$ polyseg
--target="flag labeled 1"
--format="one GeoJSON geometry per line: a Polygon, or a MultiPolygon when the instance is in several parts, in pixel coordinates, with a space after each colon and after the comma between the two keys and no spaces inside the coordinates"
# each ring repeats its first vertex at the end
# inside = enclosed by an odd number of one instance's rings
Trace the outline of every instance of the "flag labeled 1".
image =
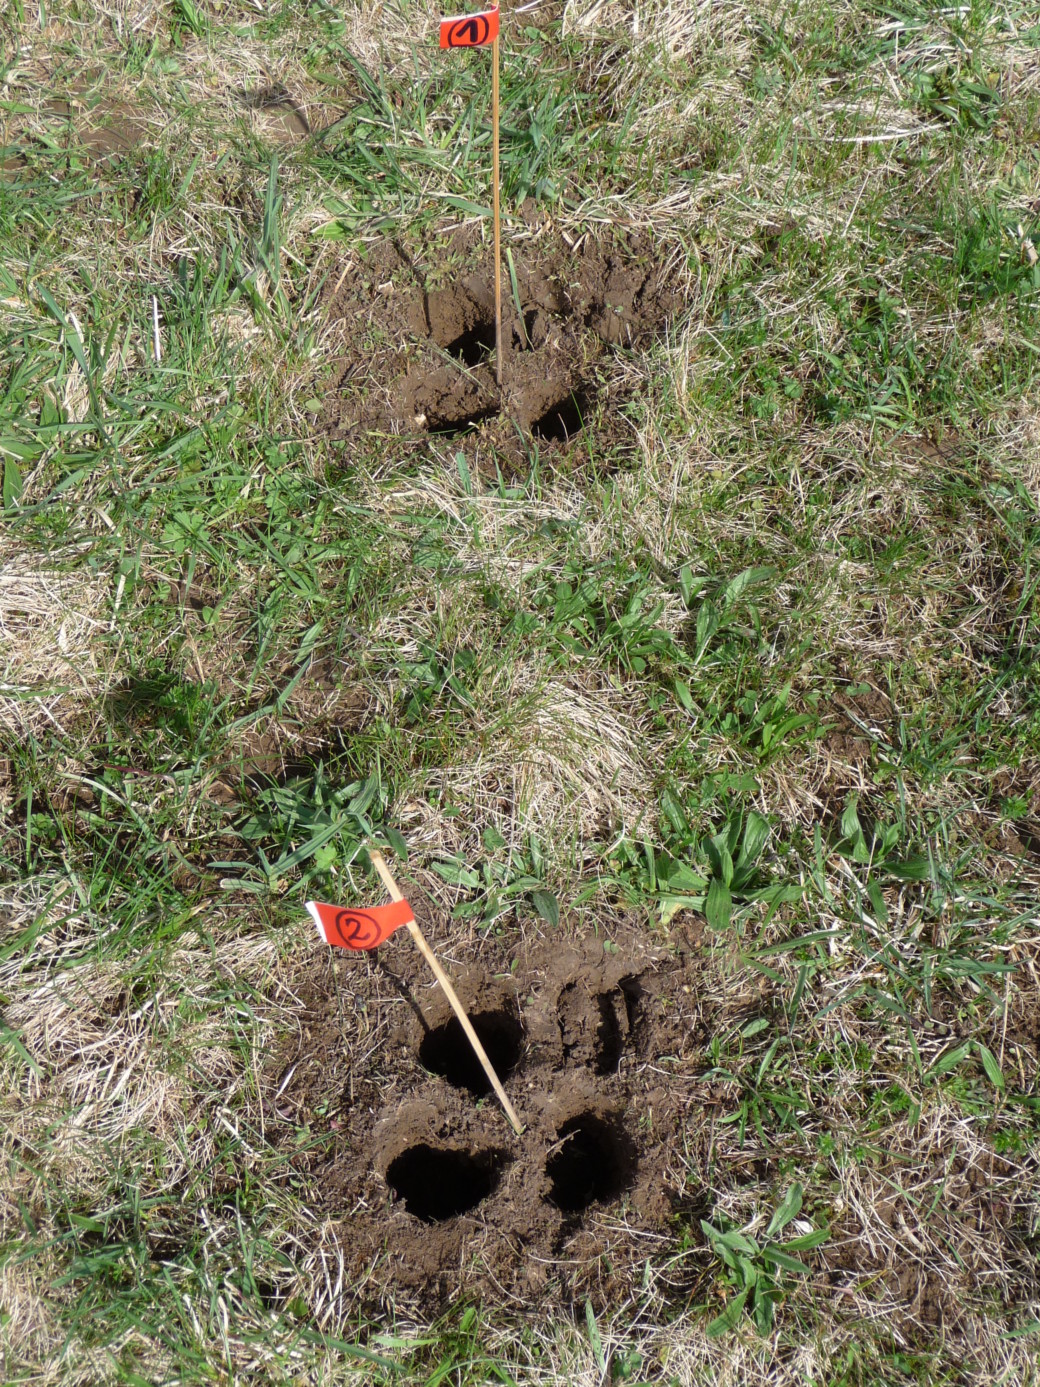
{"type": "Polygon", "coordinates": [[[349,908],[315,902],[306,902],[306,908],[316,925],[321,938],[331,946],[354,950],[368,950],[376,948],[399,927],[414,922],[414,914],[406,901],[400,900],[381,906],[363,909],[349,908]]]}
{"type": "Polygon", "coordinates": [[[486,46],[499,37],[499,6],[491,9],[467,15],[441,19],[440,27],[440,48],[445,49],[463,47],[486,46]]]}

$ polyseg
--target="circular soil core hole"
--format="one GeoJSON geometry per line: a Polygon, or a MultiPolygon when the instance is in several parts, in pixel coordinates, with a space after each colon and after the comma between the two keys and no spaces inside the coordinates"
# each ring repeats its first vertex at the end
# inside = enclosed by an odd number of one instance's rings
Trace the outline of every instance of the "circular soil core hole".
{"type": "Polygon", "coordinates": [[[424,1143],[408,1148],[391,1162],[386,1173],[387,1184],[398,1199],[403,1199],[407,1212],[425,1223],[435,1223],[457,1217],[471,1210],[495,1191],[508,1158],[505,1153],[497,1150],[472,1153],[464,1151],[434,1148],[424,1143]]]}
{"type": "Polygon", "coordinates": [[[447,352],[468,367],[476,367],[486,360],[495,347],[496,341],[495,324],[493,319],[489,321],[481,321],[461,333],[444,348],[447,352]]]}
{"type": "MultiPolygon", "coordinates": [[[[452,1017],[449,1021],[429,1031],[419,1045],[418,1058],[424,1068],[443,1077],[456,1088],[467,1089],[475,1096],[483,1096],[491,1091],[491,1086],[458,1020],[452,1017]]],[[[470,1020],[499,1078],[503,1079],[514,1070],[521,1057],[523,1036],[520,1020],[507,1009],[474,1014],[470,1020]]]]}
{"type": "Polygon", "coordinates": [[[532,436],[544,441],[566,443],[582,431],[589,415],[592,403],[589,395],[584,389],[576,388],[556,401],[539,417],[532,422],[530,427],[532,436]]]}
{"type": "Polygon", "coordinates": [[[557,1131],[557,1140],[546,1164],[546,1172],[550,1181],[549,1201],[565,1213],[581,1212],[594,1203],[613,1200],[629,1188],[635,1176],[637,1160],[633,1145],[615,1117],[607,1119],[592,1113],[584,1113],[565,1122],[557,1131]]]}

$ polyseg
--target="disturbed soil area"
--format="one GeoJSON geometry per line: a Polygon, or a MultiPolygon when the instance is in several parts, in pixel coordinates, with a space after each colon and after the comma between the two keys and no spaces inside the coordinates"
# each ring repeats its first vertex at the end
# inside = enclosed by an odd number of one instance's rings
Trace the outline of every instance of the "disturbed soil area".
{"type": "Polygon", "coordinates": [[[469,1293],[577,1296],[594,1286],[618,1294],[633,1284],[685,1198],[680,1153],[705,1140],[701,1072],[705,1033],[690,961],[675,958],[633,936],[604,948],[603,939],[507,950],[499,940],[483,939],[468,963],[446,959],[460,997],[526,1129],[520,1138],[512,1131],[444,998],[403,930],[372,955],[344,954],[335,960],[335,977],[327,957],[298,981],[302,1031],[278,1058],[267,1119],[268,1136],[301,1122],[332,1137],[293,1159],[295,1178],[305,1171],[315,1198],[336,1225],[348,1285],[374,1303],[393,1290],[432,1311],[464,1284],[469,1293]]]}
{"type": "Polygon", "coordinates": [[[465,227],[409,248],[397,239],[377,241],[330,276],[324,303],[329,318],[340,327],[342,356],[324,411],[323,428],[334,439],[379,435],[485,442],[506,460],[522,461],[536,448],[560,449],[591,432],[606,438],[630,433],[618,415],[625,393],[611,377],[611,360],[618,352],[647,346],[681,306],[676,247],[656,244],[643,235],[620,233],[598,240],[587,234],[570,237],[545,231],[505,238],[502,278],[503,386],[496,383],[493,256],[478,227],[465,227]]]}
{"type": "Polygon", "coordinates": [[[734,1123],[745,1088],[712,1066],[709,1042],[776,1016],[767,978],[740,999],[723,997],[695,916],[674,921],[669,946],[622,921],[610,936],[571,938],[564,924],[548,939],[529,941],[474,931],[467,937],[418,911],[526,1129],[516,1137],[428,969],[403,930],[372,954],[322,951],[288,983],[300,1025],[273,1053],[265,1076],[264,1133],[286,1155],[284,1179],[321,1218],[323,1249],[333,1247],[341,1296],[372,1312],[390,1304],[436,1315],[458,1294],[520,1304],[619,1304],[638,1292],[653,1261],[656,1286],[681,1305],[712,1295],[713,1256],[700,1227],[702,1217],[726,1227],[725,1207],[771,1209],[790,1182],[817,1170],[813,1220],[830,1226],[829,1240],[806,1257],[818,1293],[846,1298],[850,1315],[883,1313],[899,1344],[925,1343],[938,1325],[956,1333],[970,1307],[990,1301],[1005,1277],[1024,1304],[1037,1293],[1027,1212],[1037,1176],[1035,1158],[1004,1158],[982,1140],[965,1147],[960,1129],[933,1131],[925,1158],[918,1129],[894,1121],[880,1150],[828,1168],[816,1149],[823,1132],[838,1142],[851,1117],[841,1102],[808,1103],[804,1117],[817,1136],[766,1145],[734,1123]]]}

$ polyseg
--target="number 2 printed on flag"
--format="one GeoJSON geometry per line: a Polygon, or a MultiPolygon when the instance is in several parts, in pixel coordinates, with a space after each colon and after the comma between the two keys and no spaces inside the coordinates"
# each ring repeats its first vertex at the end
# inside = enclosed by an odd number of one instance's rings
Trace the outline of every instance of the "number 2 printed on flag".
{"type": "Polygon", "coordinates": [[[354,950],[369,950],[377,947],[400,926],[414,922],[413,912],[406,902],[402,900],[385,905],[363,909],[349,908],[318,902],[306,902],[306,908],[317,927],[320,936],[331,946],[354,950]]]}

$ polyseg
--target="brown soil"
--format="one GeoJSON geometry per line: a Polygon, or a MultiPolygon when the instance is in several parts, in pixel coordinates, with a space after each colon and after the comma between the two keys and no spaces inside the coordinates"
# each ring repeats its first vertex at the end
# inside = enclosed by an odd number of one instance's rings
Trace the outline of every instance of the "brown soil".
{"type": "Polygon", "coordinates": [[[517,292],[514,296],[503,250],[503,388],[496,384],[493,268],[490,247],[483,242],[480,228],[462,228],[410,250],[397,240],[383,240],[330,276],[326,312],[340,326],[344,350],[323,417],[323,429],[334,439],[390,434],[467,444],[484,443],[505,461],[522,462],[537,449],[559,451],[592,432],[605,437],[629,432],[617,414],[625,398],[611,378],[611,358],[618,352],[647,346],[682,304],[673,266],[676,250],[635,234],[597,240],[586,234],[571,240],[543,231],[531,237],[505,236],[515,267],[517,292]]]}
{"type": "Polygon", "coordinates": [[[38,118],[30,122],[22,117],[0,125],[0,171],[14,173],[28,167],[30,149],[41,144],[73,154],[91,167],[137,155],[153,141],[155,132],[134,109],[114,101],[103,101],[89,109],[77,90],[65,98],[52,98],[43,103],[38,118]]]}
{"type": "Polygon", "coordinates": [[[80,112],[75,104],[59,99],[47,101],[45,108],[48,135],[70,149],[81,152],[93,163],[128,157],[149,143],[152,133],[133,110],[117,103],[103,103],[89,111],[80,112]]]}
{"type": "Polygon", "coordinates": [[[1013,1278],[1023,1303],[1036,1295],[1037,1276],[1022,1196],[1037,1176],[1034,1159],[1016,1164],[990,1152],[983,1165],[969,1165],[962,1156],[945,1152],[940,1156],[917,1158],[897,1176],[907,1189],[894,1192],[895,1174],[878,1177],[878,1190],[870,1205],[871,1236],[867,1236],[852,1210],[832,1224],[832,1240],[820,1251],[829,1288],[836,1298],[866,1286],[879,1304],[884,1304],[905,1343],[933,1342],[935,1328],[954,1333],[965,1324],[981,1285],[993,1295],[997,1287],[992,1268],[992,1231],[999,1228],[1007,1274],[1013,1278]],[[925,1250],[912,1230],[921,1228],[921,1208],[928,1209],[927,1230],[933,1246],[925,1250]],[[888,1232],[880,1236],[879,1224],[888,1232]]]}
{"type": "Polygon", "coordinates": [[[830,759],[844,765],[857,768],[869,762],[874,747],[879,739],[885,741],[894,719],[893,708],[887,696],[878,690],[861,686],[853,692],[845,690],[833,696],[830,707],[822,710],[831,728],[822,740],[822,748],[830,759]]]}
{"type": "Polygon", "coordinates": [[[253,120],[256,131],[267,143],[282,147],[291,146],[325,129],[338,119],[339,113],[333,108],[297,97],[281,84],[263,86],[253,91],[242,91],[239,95],[244,106],[254,113],[253,120]]]}
{"type": "Polygon", "coordinates": [[[1015,864],[1009,875],[1020,873],[1022,861],[1040,862],[1040,766],[1034,761],[1025,760],[1017,769],[1003,768],[993,773],[990,788],[991,803],[990,812],[997,822],[991,822],[986,836],[988,842],[1015,864]],[[1002,807],[1010,799],[1018,800],[1022,809],[1014,822],[1005,819],[1002,807]]]}
{"type": "MultiPolygon", "coordinates": [[[[739,1096],[733,1080],[708,1076],[710,1037],[768,1012],[770,988],[764,977],[737,1014],[710,983],[697,917],[675,922],[669,948],[621,925],[612,938],[568,939],[566,923],[548,940],[526,943],[476,931],[445,946],[443,921],[421,920],[440,953],[526,1130],[517,1138],[473,1058],[439,989],[403,930],[373,954],[322,953],[291,984],[300,1028],[274,1052],[263,1082],[265,1139],[285,1154],[285,1182],[303,1197],[323,1225],[322,1244],[335,1246],[343,1297],[367,1314],[389,1306],[435,1316],[456,1296],[538,1305],[620,1304],[637,1292],[651,1260],[661,1289],[681,1306],[711,1294],[711,1262],[698,1219],[713,1216],[713,1185],[758,1187],[765,1202],[791,1177],[790,1154],[724,1138],[716,1118],[733,1110],[739,1096]]],[[[929,1342],[935,1331],[957,1332],[967,1308],[988,1294],[993,1272],[992,1228],[1001,1228],[1001,1259],[1027,1296],[1036,1291],[1024,1211],[1036,1162],[944,1148],[925,1157],[911,1128],[890,1131],[891,1156],[866,1158],[859,1177],[865,1206],[826,1203],[818,1210],[831,1226],[829,1241],[808,1257],[816,1287],[852,1312],[873,1299],[903,1344],[929,1342]]],[[[1013,1018],[1011,1030],[1031,1050],[1038,1032],[1033,1011],[1013,1018]]],[[[840,1105],[823,1123],[844,1121],[840,1105]]]]}
{"type": "Polygon", "coordinates": [[[344,749],[343,734],[357,732],[369,712],[369,701],[357,685],[334,679],[339,662],[330,658],[313,662],[287,702],[292,713],[303,715],[299,722],[295,716],[285,723],[266,717],[261,726],[245,729],[232,743],[219,762],[220,773],[205,784],[205,794],[224,807],[246,801],[251,791],[286,783],[297,777],[311,777],[322,760],[344,749]]]}
{"type": "Polygon", "coordinates": [[[518,1139],[506,1120],[444,999],[403,930],[373,955],[340,954],[334,978],[326,958],[300,981],[301,1032],[273,1066],[265,1125],[269,1139],[289,1138],[301,1122],[332,1137],[293,1158],[291,1181],[305,1175],[314,1200],[334,1222],[345,1264],[345,1282],[371,1303],[404,1296],[429,1313],[456,1292],[578,1297],[592,1288],[620,1293],[641,1275],[654,1235],[666,1233],[685,1197],[677,1151],[698,1148],[703,1128],[692,1073],[703,1068],[704,1029],[692,980],[697,960],[677,960],[634,936],[605,947],[603,940],[535,946],[512,953],[490,936],[473,947],[470,965],[446,959],[456,987],[526,1129],[518,1139]]]}

